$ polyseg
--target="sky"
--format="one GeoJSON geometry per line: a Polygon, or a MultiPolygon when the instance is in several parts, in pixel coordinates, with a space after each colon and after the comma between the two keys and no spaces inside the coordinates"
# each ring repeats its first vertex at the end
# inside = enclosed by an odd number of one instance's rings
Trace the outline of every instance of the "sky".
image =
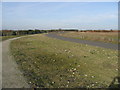
{"type": "Polygon", "coordinates": [[[58,28],[65,29],[80,29],[84,30],[89,29],[118,29],[118,3],[116,2],[3,2],[2,5],[2,29],[10,29],[14,30],[29,29],[60,29],[58,28]]]}
{"type": "Polygon", "coordinates": [[[2,2],[119,2],[119,0],[2,0],[2,2]]]}

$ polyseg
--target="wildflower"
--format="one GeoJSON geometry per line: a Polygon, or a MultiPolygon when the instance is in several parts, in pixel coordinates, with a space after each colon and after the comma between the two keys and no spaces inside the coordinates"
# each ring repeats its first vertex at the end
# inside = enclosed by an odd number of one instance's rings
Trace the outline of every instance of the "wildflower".
{"type": "Polygon", "coordinates": [[[89,88],[91,86],[86,86],[89,88]]]}
{"type": "Polygon", "coordinates": [[[95,76],[92,76],[93,79],[95,76]]]}
{"type": "Polygon", "coordinates": [[[72,51],[67,51],[70,53],[72,51]]]}
{"type": "Polygon", "coordinates": [[[65,86],[68,87],[68,85],[65,86]]]}
{"type": "Polygon", "coordinates": [[[77,66],[80,67],[80,65],[77,66]]]}
{"type": "Polygon", "coordinates": [[[76,70],[76,68],[73,69],[76,70]]]}
{"type": "Polygon", "coordinates": [[[56,82],[51,82],[54,84],[56,82]]]}
{"type": "Polygon", "coordinates": [[[87,74],[84,75],[87,77],[87,74]]]}
{"type": "Polygon", "coordinates": [[[65,52],[67,51],[66,49],[65,52]]]}
{"type": "Polygon", "coordinates": [[[94,86],[94,84],[91,85],[94,86]]]}
{"type": "Polygon", "coordinates": [[[71,83],[69,81],[66,83],[71,83]]]}
{"type": "Polygon", "coordinates": [[[99,82],[94,82],[97,83],[99,82]]]}

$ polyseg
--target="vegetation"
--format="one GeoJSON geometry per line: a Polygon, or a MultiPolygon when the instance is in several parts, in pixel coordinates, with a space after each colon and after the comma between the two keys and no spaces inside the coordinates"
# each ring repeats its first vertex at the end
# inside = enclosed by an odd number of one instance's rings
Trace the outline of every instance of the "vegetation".
{"type": "Polygon", "coordinates": [[[40,88],[38,87],[57,88],[70,88],[74,87],[79,88],[104,88],[109,86],[113,79],[113,78],[117,76],[118,68],[117,69],[118,59],[118,52],[115,50],[108,49],[97,47],[81,44],[64,41],[47,37],[43,34],[37,34],[37,35],[25,37],[12,41],[11,46],[10,44],[12,54],[14,57],[19,67],[23,72],[28,81],[28,83],[33,87],[40,88]]]}
{"type": "Polygon", "coordinates": [[[43,33],[47,33],[47,31],[41,30],[20,30],[16,31],[10,30],[3,30],[1,31],[0,32],[0,41],[2,41],[12,38],[19,37],[25,35],[36,34],[43,33]]]}
{"type": "MultiPolygon", "coordinates": [[[[118,36],[118,32],[68,32],[64,33],[60,33],[59,35],[66,37],[68,37],[78,39],[87,40],[98,41],[102,42],[111,43],[118,44],[118,40],[120,40],[120,38],[118,36]]],[[[119,42],[120,44],[120,41],[119,42]]]]}
{"type": "Polygon", "coordinates": [[[8,36],[19,35],[23,35],[34,34],[43,33],[47,33],[47,30],[20,30],[14,31],[16,30],[12,31],[14,30],[3,30],[0,32],[1,34],[1,36],[8,36]]]}
{"type": "Polygon", "coordinates": [[[0,41],[2,41],[13,38],[22,36],[20,35],[17,35],[13,36],[0,36],[0,41]]]}
{"type": "MultiPolygon", "coordinates": [[[[73,38],[80,39],[95,40],[109,42],[113,41],[111,42],[116,43],[117,43],[118,37],[117,39],[118,35],[116,35],[115,37],[109,38],[111,37],[107,38],[106,37],[104,38],[105,37],[101,38],[97,37],[96,39],[96,36],[91,38],[92,37],[88,37],[88,35],[84,36],[85,35],[81,36],[83,35],[78,36],[79,33],[80,34],[79,32],[103,32],[101,33],[106,32],[112,32],[110,33],[115,32],[119,32],[117,31],[113,30],[115,31],[111,30],[86,30],[82,31],[84,30],[70,29],[60,29],[46,30],[40,30],[36,29],[34,30],[1,30],[0,33],[1,38],[0,36],[0,41],[3,40],[4,40],[15,37],[23,35],[38,34],[42,33],[55,32],[67,31],[71,32],[69,31],[75,32],[73,34],[69,33],[68,32],[66,36],[65,34],[62,36],[72,37],[73,38]],[[76,34],[77,36],[75,36],[76,34]]],[[[99,36],[101,35],[100,33],[99,36]]]]}

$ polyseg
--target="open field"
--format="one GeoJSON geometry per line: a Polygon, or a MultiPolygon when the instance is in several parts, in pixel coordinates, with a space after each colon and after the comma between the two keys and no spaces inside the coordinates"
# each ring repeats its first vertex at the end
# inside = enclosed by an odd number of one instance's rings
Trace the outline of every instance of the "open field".
{"type": "Polygon", "coordinates": [[[12,41],[10,46],[11,48],[12,55],[13,55],[19,67],[23,72],[28,81],[28,83],[34,87],[43,87],[54,88],[71,87],[69,88],[76,87],[81,87],[94,88],[107,87],[109,86],[113,79],[113,78],[117,76],[118,68],[117,63],[118,65],[118,51],[116,50],[107,49],[103,48],[97,47],[81,44],[69,42],[51,38],[48,37],[43,34],[39,35],[38,33],[38,35],[30,36],[21,38],[17,40],[12,41]]]}
{"type": "Polygon", "coordinates": [[[118,32],[67,32],[65,33],[60,33],[59,35],[66,37],[68,37],[78,39],[87,40],[98,41],[110,43],[114,43],[117,44],[118,42],[118,37],[120,41],[120,38],[118,36],[118,32]]]}

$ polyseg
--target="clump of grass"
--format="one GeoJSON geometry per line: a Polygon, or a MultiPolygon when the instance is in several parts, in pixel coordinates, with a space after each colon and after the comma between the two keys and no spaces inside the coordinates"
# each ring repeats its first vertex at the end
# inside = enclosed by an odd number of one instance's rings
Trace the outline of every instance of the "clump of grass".
{"type": "Polygon", "coordinates": [[[96,47],[91,46],[87,45],[69,42],[50,38],[44,35],[33,35],[35,36],[30,36],[26,37],[16,40],[12,41],[11,46],[11,52],[20,68],[23,72],[25,76],[28,80],[28,83],[34,87],[60,88],[70,88],[74,87],[80,88],[78,87],[87,88],[100,88],[100,87],[104,88],[109,86],[115,76],[117,76],[117,70],[116,72],[117,67],[117,63],[116,63],[118,58],[117,51],[113,50],[96,47]]]}

